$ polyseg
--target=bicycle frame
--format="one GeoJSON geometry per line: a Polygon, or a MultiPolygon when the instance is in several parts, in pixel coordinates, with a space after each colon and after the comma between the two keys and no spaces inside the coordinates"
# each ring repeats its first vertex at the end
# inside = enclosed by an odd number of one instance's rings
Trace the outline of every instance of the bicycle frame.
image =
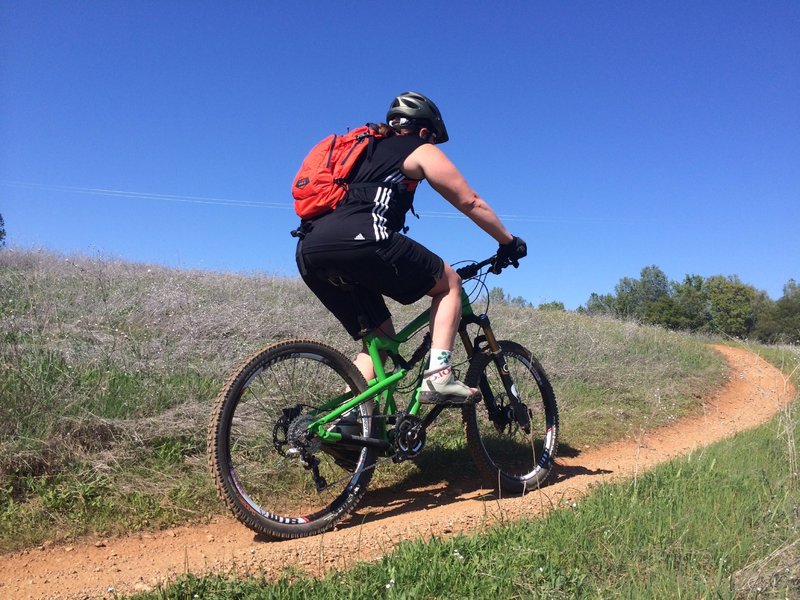
{"type": "MultiPolygon", "coordinates": [[[[339,418],[345,413],[364,402],[374,398],[376,411],[388,416],[395,414],[398,409],[394,394],[398,384],[408,375],[408,370],[397,364],[392,372],[387,373],[380,353],[399,356],[399,348],[405,343],[418,331],[430,323],[430,309],[426,309],[400,331],[390,338],[379,337],[372,333],[367,333],[364,338],[366,350],[372,361],[376,377],[368,382],[367,390],[355,396],[350,392],[346,392],[319,407],[316,414],[324,414],[310,425],[308,429],[321,438],[323,442],[336,443],[343,439],[343,434],[328,430],[326,426],[339,418]]],[[[369,438],[362,438],[355,436],[346,436],[352,441],[388,449],[388,438],[384,422],[381,431],[381,444],[368,443],[369,438]]],[[[462,289],[462,318],[473,315],[472,306],[468,298],[462,289]]],[[[408,408],[408,413],[415,416],[419,414],[420,408],[417,390],[413,395],[408,408]]]]}
{"type": "MultiPolygon", "coordinates": [[[[358,405],[374,398],[376,412],[389,418],[399,411],[394,395],[397,387],[409,371],[396,363],[392,372],[386,373],[381,353],[399,358],[399,348],[421,329],[430,323],[430,309],[426,309],[401,330],[391,338],[379,337],[370,332],[365,335],[365,346],[374,366],[376,377],[369,382],[366,390],[354,397],[349,390],[319,407],[314,414],[322,415],[307,427],[309,431],[317,436],[325,443],[335,443],[345,441],[355,445],[373,447],[386,450],[390,447],[385,420],[381,419],[380,438],[369,438],[344,434],[329,430],[327,426],[358,405]]],[[[476,351],[484,351],[478,344],[486,342],[485,350],[493,356],[509,397],[518,398],[515,388],[499,345],[491,327],[488,315],[475,315],[471,302],[463,288],[461,293],[462,311],[458,331],[469,360],[476,351]],[[478,325],[483,333],[471,341],[466,328],[470,324],[478,325]]],[[[419,396],[422,375],[420,373],[407,412],[413,416],[418,416],[421,408],[419,396]]],[[[460,275],[474,277],[479,269],[491,263],[487,260],[458,270],[460,275]]],[[[424,428],[433,421],[444,408],[435,405],[426,416],[423,424],[424,428]]]]}

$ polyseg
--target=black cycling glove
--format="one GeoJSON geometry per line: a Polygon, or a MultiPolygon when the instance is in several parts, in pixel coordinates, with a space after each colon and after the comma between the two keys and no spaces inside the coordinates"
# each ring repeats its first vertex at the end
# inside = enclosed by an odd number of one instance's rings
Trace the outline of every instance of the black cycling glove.
{"type": "Polygon", "coordinates": [[[527,256],[527,246],[524,240],[518,237],[514,236],[511,242],[507,244],[500,244],[497,253],[494,268],[495,272],[499,272],[499,270],[510,264],[517,268],[518,266],[518,259],[527,256]]]}

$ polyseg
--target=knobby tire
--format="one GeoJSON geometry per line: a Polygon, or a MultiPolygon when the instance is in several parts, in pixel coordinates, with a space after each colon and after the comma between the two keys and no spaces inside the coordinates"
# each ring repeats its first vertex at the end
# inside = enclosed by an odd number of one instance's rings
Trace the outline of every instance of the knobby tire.
{"type": "Polygon", "coordinates": [[[509,394],[500,379],[498,359],[485,352],[477,353],[472,359],[465,380],[466,385],[480,389],[483,397],[478,404],[463,407],[462,415],[468,447],[475,463],[488,484],[506,493],[520,494],[538,488],[548,476],[556,456],[558,444],[558,411],[554,392],[545,372],[532,353],[519,344],[511,341],[499,341],[500,346],[519,397],[526,406],[530,417],[530,432],[526,433],[519,425],[519,419],[514,416],[509,394]]]}
{"type": "MultiPolygon", "coordinates": [[[[368,448],[349,448],[317,442],[311,453],[319,462],[319,474],[325,478],[328,487],[319,490],[311,471],[304,467],[300,458],[288,451],[287,435],[298,435],[314,418],[314,408],[350,389],[356,394],[366,389],[367,384],[353,363],[337,350],[317,342],[305,340],[289,340],[265,347],[245,360],[226,382],[215,402],[208,430],[208,463],[220,497],[238,520],[254,531],[273,537],[289,539],[313,535],[329,529],[353,510],[365,493],[374,469],[377,452],[368,448]]],[[[365,402],[352,410],[347,422],[351,433],[367,437],[371,435],[373,402],[365,402]]]]}

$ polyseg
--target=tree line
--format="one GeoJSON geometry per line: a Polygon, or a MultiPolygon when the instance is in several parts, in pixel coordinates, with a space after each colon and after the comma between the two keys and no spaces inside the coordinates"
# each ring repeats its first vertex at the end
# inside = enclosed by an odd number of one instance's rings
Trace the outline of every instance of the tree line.
{"type": "Polygon", "coordinates": [[[661,269],[654,265],[642,268],[639,279],[623,277],[615,287],[615,294],[602,294],[592,293],[585,307],[579,307],[579,311],[590,315],[601,314],[663,326],[673,330],[714,333],[741,339],[749,339],[769,343],[800,343],[800,287],[793,278],[783,287],[783,296],[775,302],[764,292],[742,282],[738,277],[718,275],[706,278],[699,275],[688,275],[680,282],[669,280],[661,269]]]}

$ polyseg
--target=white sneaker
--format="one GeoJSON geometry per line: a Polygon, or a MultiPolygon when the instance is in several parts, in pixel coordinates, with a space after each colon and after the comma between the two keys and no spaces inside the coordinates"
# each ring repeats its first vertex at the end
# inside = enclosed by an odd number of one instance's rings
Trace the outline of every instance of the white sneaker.
{"type": "Polygon", "coordinates": [[[469,387],[456,378],[450,367],[445,367],[444,369],[428,371],[424,373],[419,399],[422,404],[433,404],[456,405],[471,404],[479,402],[482,397],[480,391],[469,387]]]}

